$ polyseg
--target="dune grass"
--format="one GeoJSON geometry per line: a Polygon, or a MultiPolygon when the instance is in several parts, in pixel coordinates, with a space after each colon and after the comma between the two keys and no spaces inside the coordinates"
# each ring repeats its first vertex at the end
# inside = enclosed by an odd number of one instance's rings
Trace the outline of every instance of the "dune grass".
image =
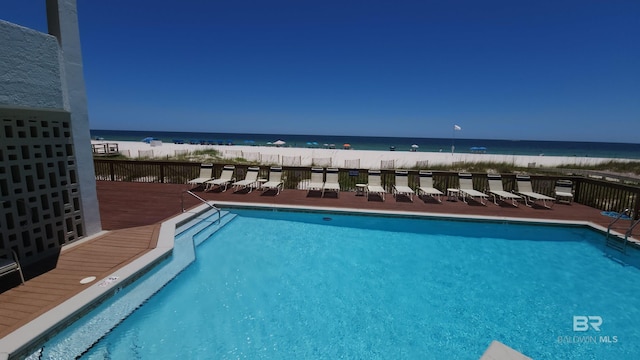
{"type": "MultiPolygon", "coordinates": [[[[456,162],[452,164],[436,164],[427,166],[429,170],[438,171],[477,172],[514,173],[546,173],[545,168],[535,167],[527,167],[517,166],[512,163],[506,162],[456,162]]],[[[623,175],[640,175],[640,161],[622,161],[612,160],[603,163],[592,165],[577,165],[573,164],[563,165],[559,165],[553,168],[560,169],[591,170],[593,171],[608,172],[623,175]]],[[[231,159],[223,158],[222,154],[218,150],[210,149],[198,150],[184,154],[173,156],[168,156],[166,160],[174,161],[205,162],[222,162],[235,164],[254,165],[261,165],[265,166],[277,164],[261,164],[255,161],[250,161],[240,157],[231,159]]],[[[108,157],[109,159],[120,160],[151,160],[147,158],[141,159],[132,159],[121,155],[108,157]]],[[[423,169],[416,166],[410,169],[416,170],[423,169]]]]}
{"type": "Polygon", "coordinates": [[[512,163],[502,162],[457,162],[459,163],[437,165],[429,166],[429,170],[468,172],[489,172],[504,173],[521,172],[531,170],[530,168],[514,166],[512,163]]]}
{"type": "Polygon", "coordinates": [[[613,161],[604,162],[599,164],[587,166],[577,167],[573,165],[562,165],[557,168],[566,168],[573,169],[590,170],[606,172],[611,172],[623,174],[629,174],[640,175],[640,161],[619,161],[611,160],[613,161]]]}

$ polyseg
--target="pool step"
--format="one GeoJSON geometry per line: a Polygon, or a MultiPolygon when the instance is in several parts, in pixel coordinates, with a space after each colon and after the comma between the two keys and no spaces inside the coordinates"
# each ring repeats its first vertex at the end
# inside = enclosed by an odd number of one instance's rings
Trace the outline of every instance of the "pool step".
{"type": "Polygon", "coordinates": [[[208,221],[204,227],[198,231],[193,235],[193,241],[195,246],[199,245],[213,234],[219,230],[225,225],[234,219],[238,215],[227,212],[223,215],[218,222],[217,218],[213,221],[208,221]]]}
{"type": "MultiPolygon", "coordinates": [[[[175,232],[176,236],[182,236],[184,233],[189,232],[192,234],[207,226],[209,222],[218,220],[218,215],[217,211],[213,209],[210,209],[206,211],[201,213],[196,216],[192,217],[189,221],[177,227],[175,232]]],[[[229,212],[227,211],[220,210],[220,219],[229,212]]]]}

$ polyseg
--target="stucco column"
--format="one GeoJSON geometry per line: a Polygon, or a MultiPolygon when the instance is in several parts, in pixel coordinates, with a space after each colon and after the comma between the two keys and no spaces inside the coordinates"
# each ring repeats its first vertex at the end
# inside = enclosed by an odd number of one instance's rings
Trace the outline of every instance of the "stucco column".
{"type": "Polygon", "coordinates": [[[83,71],[81,47],[76,0],[47,0],[47,15],[50,34],[57,37],[62,53],[61,61],[63,92],[65,110],[69,111],[71,115],[71,124],[74,149],[78,172],[78,183],[80,187],[80,195],[86,235],[91,235],[101,231],[101,224],[96,189],[95,174],[91,144],[87,99],[83,71]]]}

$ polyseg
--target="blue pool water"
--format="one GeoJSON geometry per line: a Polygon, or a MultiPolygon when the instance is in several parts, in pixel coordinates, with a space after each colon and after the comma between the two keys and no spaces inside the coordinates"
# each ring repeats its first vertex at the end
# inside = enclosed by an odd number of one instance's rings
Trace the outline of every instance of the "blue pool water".
{"type": "Polygon", "coordinates": [[[329,214],[233,210],[240,215],[197,247],[197,260],[83,355],[86,359],[125,358],[150,359],[170,358],[325,359],[347,358],[362,359],[478,359],[492,340],[498,340],[535,359],[623,359],[640,357],[640,303],[640,271],[604,255],[602,234],[578,227],[550,227],[504,223],[434,220],[329,214]],[[574,316],[600,316],[600,330],[574,331],[574,316]]]}

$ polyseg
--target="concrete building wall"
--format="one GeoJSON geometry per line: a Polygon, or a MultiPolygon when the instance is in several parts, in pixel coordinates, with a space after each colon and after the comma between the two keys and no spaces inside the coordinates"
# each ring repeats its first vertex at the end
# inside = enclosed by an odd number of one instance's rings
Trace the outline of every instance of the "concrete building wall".
{"type": "Polygon", "coordinates": [[[0,20],[0,106],[42,109],[51,109],[64,110],[67,106],[63,95],[62,76],[60,64],[62,55],[56,37],[0,20]]]}
{"type": "Polygon", "coordinates": [[[90,140],[89,123],[77,15],[76,0],[46,0],[50,35],[0,20],[0,195],[0,256],[6,256],[12,249],[18,254],[24,266],[56,254],[66,244],[101,231],[101,226],[95,182],[95,175],[90,140]]]}

